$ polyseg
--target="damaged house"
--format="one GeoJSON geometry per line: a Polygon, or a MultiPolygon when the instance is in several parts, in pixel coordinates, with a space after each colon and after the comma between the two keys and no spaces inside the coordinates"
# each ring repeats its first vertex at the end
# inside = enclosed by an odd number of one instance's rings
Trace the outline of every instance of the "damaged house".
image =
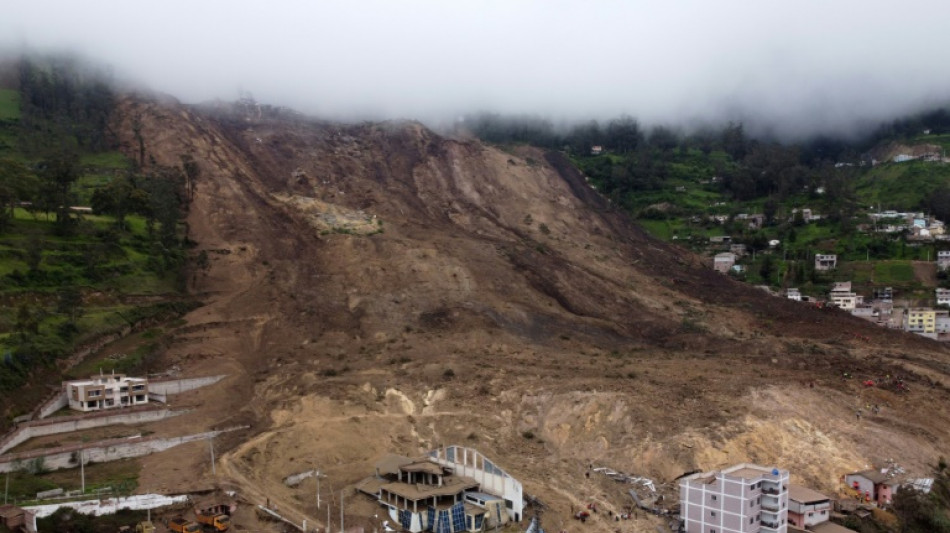
{"type": "Polygon", "coordinates": [[[415,459],[396,455],[388,455],[376,464],[376,474],[359,483],[356,489],[374,498],[387,510],[391,519],[408,532],[458,533],[465,531],[480,531],[513,521],[519,522],[523,515],[522,485],[475,449],[458,446],[450,446],[431,451],[424,457],[415,459]]]}

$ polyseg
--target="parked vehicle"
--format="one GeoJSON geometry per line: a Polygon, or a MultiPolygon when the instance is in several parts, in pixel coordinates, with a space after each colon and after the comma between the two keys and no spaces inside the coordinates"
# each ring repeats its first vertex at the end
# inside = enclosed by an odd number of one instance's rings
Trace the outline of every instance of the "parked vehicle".
{"type": "Polygon", "coordinates": [[[201,527],[198,523],[189,521],[179,517],[180,518],[175,518],[169,521],[168,526],[171,531],[177,533],[201,533],[201,527]]]}
{"type": "Polygon", "coordinates": [[[227,531],[230,526],[230,518],[227,514],[219,513],[212,513],[196,512],[196,516],[198,523],[211,527],[214,531],[219,532],[227,531]]]}

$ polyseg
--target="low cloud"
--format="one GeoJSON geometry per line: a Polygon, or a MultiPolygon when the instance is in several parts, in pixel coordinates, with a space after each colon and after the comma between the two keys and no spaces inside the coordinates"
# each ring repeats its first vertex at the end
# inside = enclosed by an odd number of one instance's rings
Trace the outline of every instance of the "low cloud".
{"type": "Polygon", "coordinates": [[[879,1],[791,2],[740,0],[731,2],[683,1],[428,1],[264,2],[167,0],[163,2],[8,0],[0,24],[0,46],[38,50],[71,50],[113,66],[116,74],[189,102],[236,98],[240,89],[252,92],[259,100],[333,118],[415,118],[438,122],[470,111],[541,114],[555,121],[633,115],[648,123],[665,122],[674,124],[742,119],[755,127],[789,137],[817,133],[856,133],[868,124],[950,101],[950,70],[946,70],[950,41],[944,22],[950,18],[950,2],[930,1],[896,3],[879,1]]]}

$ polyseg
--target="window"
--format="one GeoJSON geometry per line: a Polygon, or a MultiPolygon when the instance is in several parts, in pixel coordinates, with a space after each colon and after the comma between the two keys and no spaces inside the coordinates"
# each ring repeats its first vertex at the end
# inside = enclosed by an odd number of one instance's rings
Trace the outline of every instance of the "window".
{"type": "Polygon", "coordinates": [[[710,516],[712,517],[716,517],[716,512],[714,511],[710,511],[710,516]]]}
{"type": "Polygon", "coordinates": [[[751,525],[754,521],[754,517],[750,517],[749,522],[751,525]]]}
{"type": "Polygon", "coordinates": [[[713,501],[717,501],[717,496],[715,495],[711,495],[711,500],[713,501]]]}

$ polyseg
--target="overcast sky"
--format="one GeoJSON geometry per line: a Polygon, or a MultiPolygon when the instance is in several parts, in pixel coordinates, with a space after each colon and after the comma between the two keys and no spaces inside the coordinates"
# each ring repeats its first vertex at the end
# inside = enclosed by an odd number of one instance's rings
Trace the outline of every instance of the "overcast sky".
{"type": "Polygon", "coordinates": [[[189,0],[5,0],[0,23],[0,46],[71,49],[113,66],[118,77],[127,77],[187,102],[236,98],[240,88],[250,91],[262,102],[287,105],[327,117],[349,116],[435,120],[475,110],[542,114],[555,120],[630,114],[647,123],[734,119],[765,123],[786,134],[853,129],[863,121],[885,119],[929,105],[950,101],[950,1],[808,0],[646,0],[642,1],[396,0],[297,1],[189,0]]]}

